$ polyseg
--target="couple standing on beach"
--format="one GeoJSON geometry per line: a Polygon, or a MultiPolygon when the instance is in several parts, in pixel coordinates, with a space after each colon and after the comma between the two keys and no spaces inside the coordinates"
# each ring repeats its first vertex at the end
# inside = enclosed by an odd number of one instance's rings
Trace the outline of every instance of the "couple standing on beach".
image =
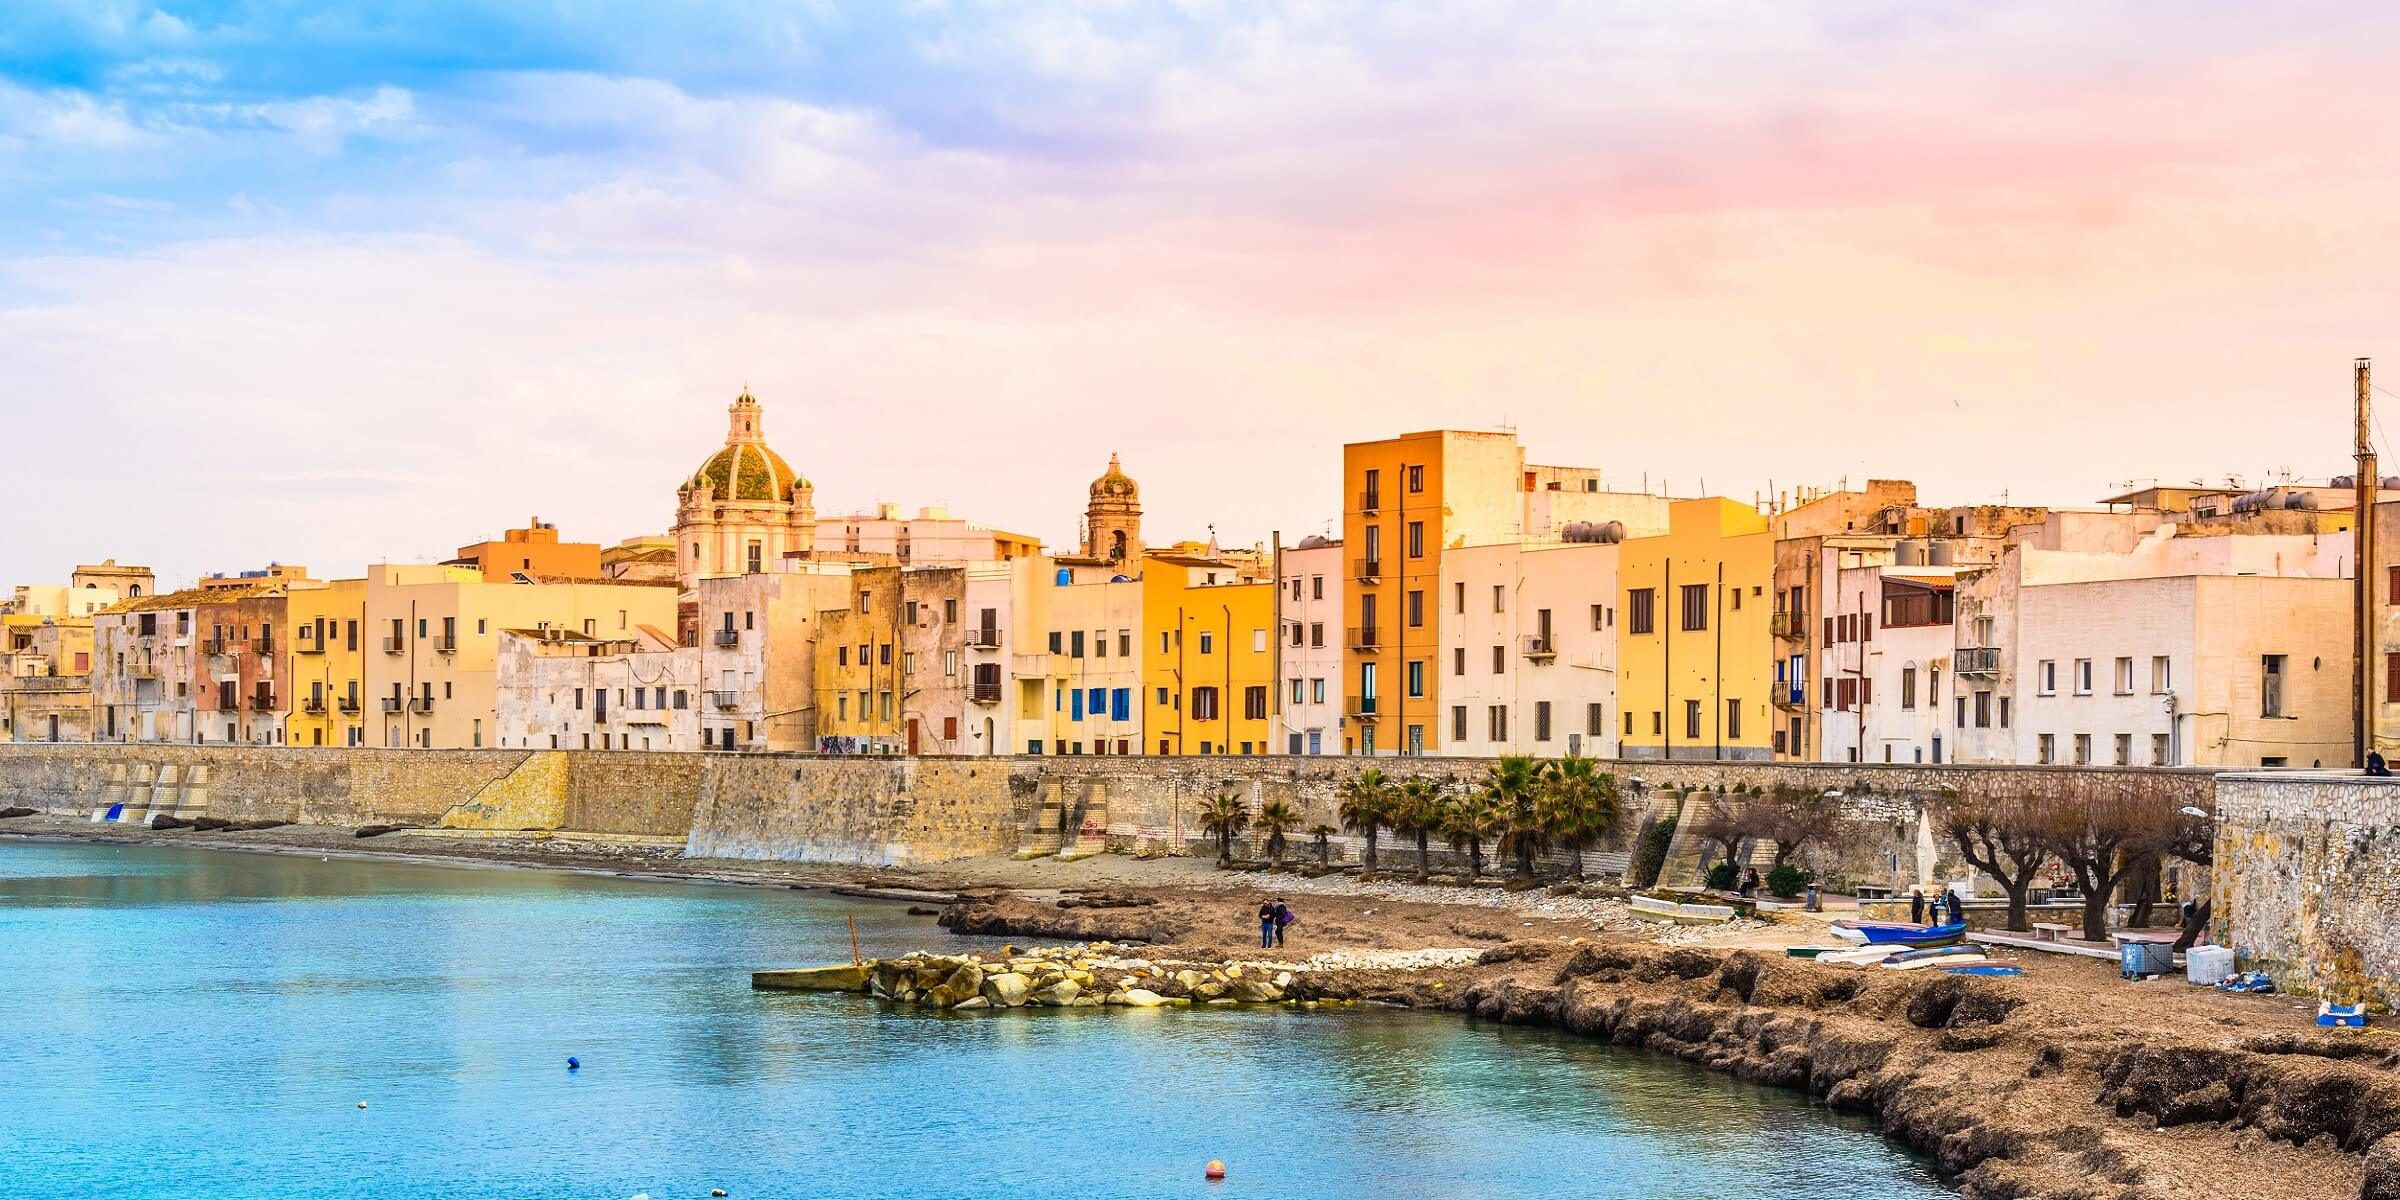
{"type": "Polygon", "coordinates": [[[1261,903],[1258,910],[1260,944],[1262,948],[1280,947],[1284,944],[1286,927],[1296,920],[1288,907],[1280,897],[1261,903]]]}

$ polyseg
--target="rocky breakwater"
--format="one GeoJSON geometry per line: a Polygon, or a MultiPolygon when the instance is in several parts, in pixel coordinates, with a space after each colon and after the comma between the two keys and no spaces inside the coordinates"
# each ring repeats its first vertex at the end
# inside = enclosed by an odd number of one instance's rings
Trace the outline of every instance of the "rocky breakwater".
{"type": "Polygon", "coordinates": [[[1048,904],[999,892],[965,893],[941,912],[937,924],[959,935],[1038,938],[1090,942],[1162,944],[1172,942],[1189,930],[1188,920],[1164,912],[1151,897],[1098,894],[1068,895],[1048,904]]]}
{"type": "Polygon", "coordinates": [[[1484,978],[1433,1005],[1507,1023],[1538,1024],[1671,1055],[1753,1081],[1805,1090],[1836,1107],[1871,1114],[1893,1135],[1932,1155],[1968,1197],[1986,1200],[2156,1200],[2188,1194],[2400,1200],[2400,1058],[2383,1039],[2256,1032],[2251,1021],[2290,1019],[2268,1008],[2191,1014],[2209,998],[2099,992],[2087,984],[1845,969],[1752,952],[1609,945],[1576,950],[1516,942],[1493,952],[1484,978]]]}
{"type": "Polygon", "coordinates": [[[1172,1007],[1290,1004],[1306,1007],[1352,1003],[1361,998],[1360,979],[1470,964],[1479,958],[1478,950],[1458,949],[1320,954],[1301,961],[1210,961],[1138,957],[1108,942],[992,954],[916,954],[866,963],[756,972],[752,986],[765,990],[856,992],[894,1003],[957,1011],[1027,1008],[1172,1007]]]}

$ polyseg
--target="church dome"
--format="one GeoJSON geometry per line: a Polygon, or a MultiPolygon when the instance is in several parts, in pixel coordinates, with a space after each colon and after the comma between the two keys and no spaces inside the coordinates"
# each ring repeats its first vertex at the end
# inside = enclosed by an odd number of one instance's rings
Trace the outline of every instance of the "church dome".
{"type": "Polygon", "coordinates": [[[1112,453],[1107,471],[1090,485],[1089,496],[1094,501],[1109,499],[1138,499],[1138,485],[1122,471],[1118,456],[1112,453]]]}
{"type": "Polygon", "coordinates": [[[765,444],[761,430],[760,405],[746,390],[730,408],[731,422],[726,446],[706,460],[682,487],[686,493],[707,486],[717,500],[783,503],[792,501],[795,490],[809,487],[808,481],[797,474],[783,458],[765,444]]]}

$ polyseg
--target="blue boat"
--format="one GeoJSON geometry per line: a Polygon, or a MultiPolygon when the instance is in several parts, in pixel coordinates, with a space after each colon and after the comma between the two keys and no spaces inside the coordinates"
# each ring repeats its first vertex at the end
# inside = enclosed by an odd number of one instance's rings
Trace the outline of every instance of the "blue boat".
{"type": "Polygon", "coordinates": [[[1929,946],[1955,942],[1965,934],[1967,927],[1964,922],[1928,926],[1896,925],[1868,925],[1858,928],[1869,945],[1895,944],[1929,946]]]}

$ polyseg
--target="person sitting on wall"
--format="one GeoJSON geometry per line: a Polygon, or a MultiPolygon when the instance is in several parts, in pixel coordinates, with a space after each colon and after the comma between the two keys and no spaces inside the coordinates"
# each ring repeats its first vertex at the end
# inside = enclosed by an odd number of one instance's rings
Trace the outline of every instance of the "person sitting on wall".
{"type": "Polygon", "coordinates": [[[2372,777],[2390,777],[2392,773],[2385,758],[2377,751],[2370,751],[2366,758],[2365,769],[2365,774],[2372,777]]]}

